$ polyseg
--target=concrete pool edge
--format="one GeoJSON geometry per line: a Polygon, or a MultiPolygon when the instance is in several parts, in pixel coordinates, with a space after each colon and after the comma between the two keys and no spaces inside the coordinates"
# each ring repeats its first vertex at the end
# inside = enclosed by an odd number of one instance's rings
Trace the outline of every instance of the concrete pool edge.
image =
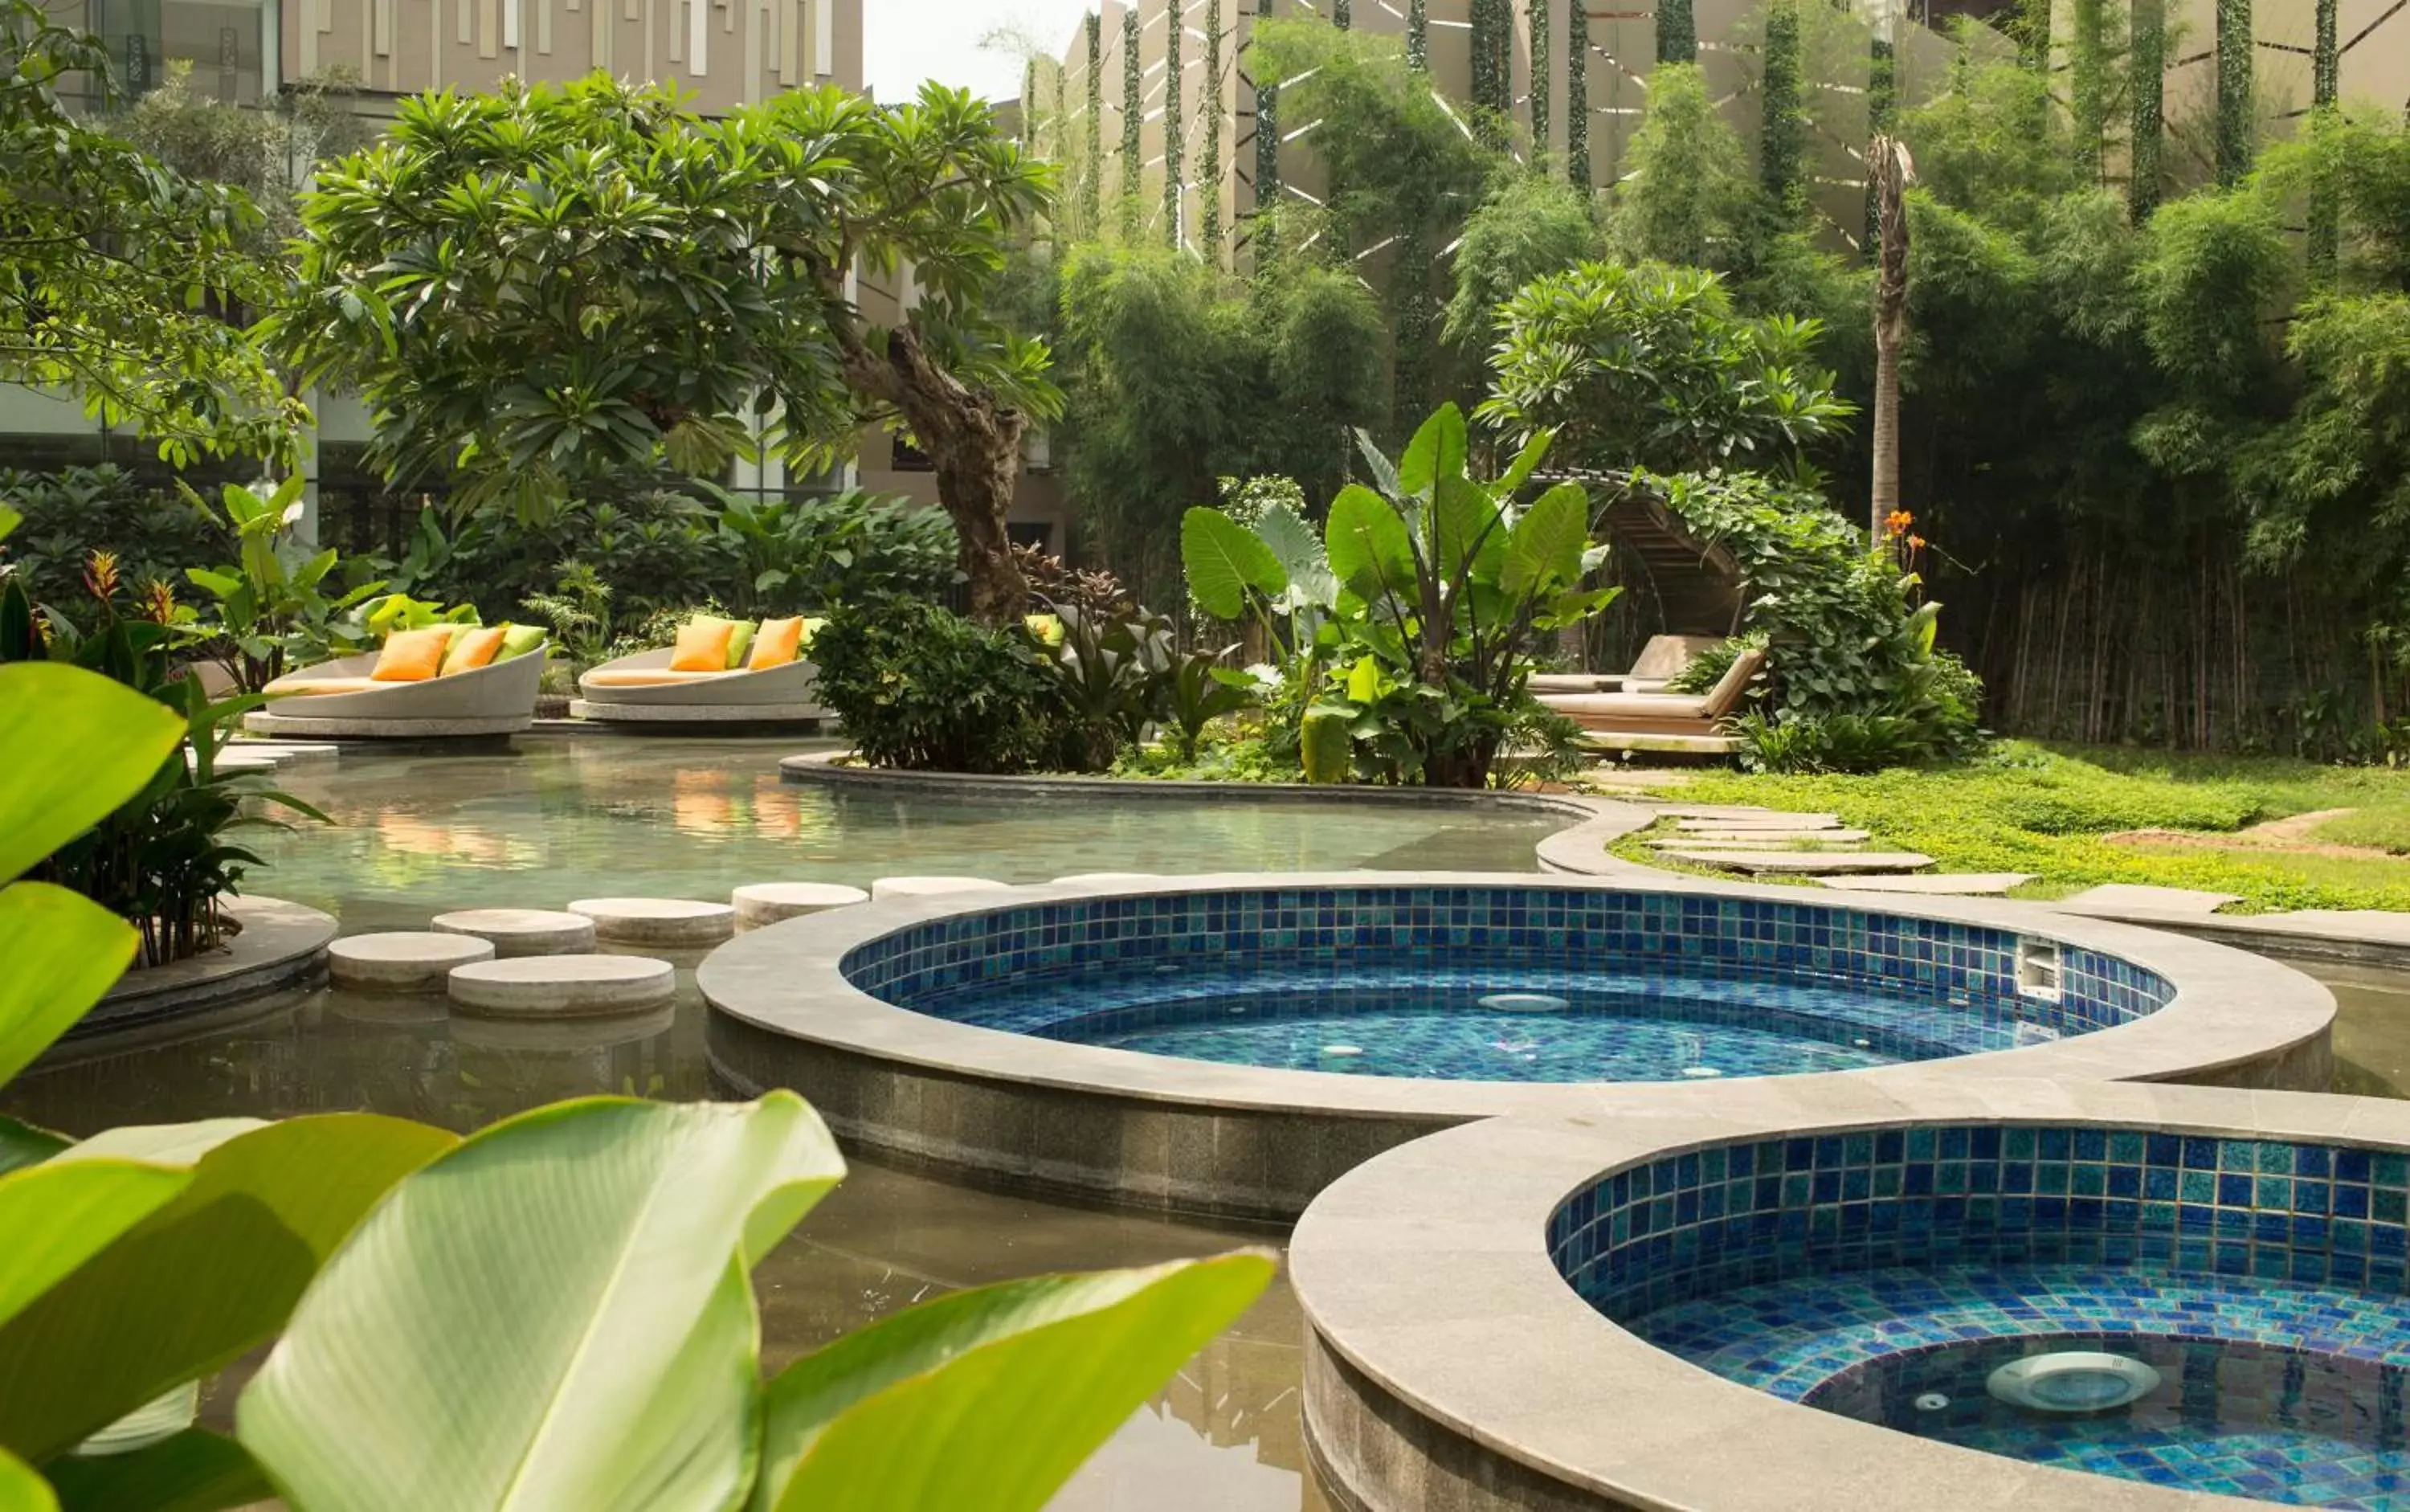
{"type": "Polygon", "coordinates": [[[1728,1083],[1714,1103],[1685,1109],[1616,1107],[1614,1117],[1499,1120],[1456,1128],[1385,1154],[1328,1188],[1292,1235],[1290,1273],[1307,1320],[1306,1433],[1310,1456],[1344,1507],[1426,1505],[1426,1489],[1447,1485],[1469,1509],[1542,1507],[1784,1508],[1792,1512],[1861,1512],[1866,1506],[2083,1506],[2162,1512],[2236,1505],[2231,1499],[2030,1464],[1903,1434],[1781,1401],[1676,1359],[1602,1316],[1569,1284],[1548,1254],[1547,1223],[1561,1202],[1605,1174],[1696,1149],[1782,1136],[1923,1124],[2065,1124],[2410,1149],[2410,1106],[2376,1099],[2213,1088],[1950,1077],[1921,1069],[1881,1087],[1867,1079],[1822,1078],[1728,1083]]]}
{"type": "Polygon", "coordinates": [[[1755,1083],[1509,1083],[1366,1077],[1192,1061],[971,1027],[890,1005],[855,987],[839,965],[855,947],[921,923],[1051,902],[1173,894],[1326,887],[1491,887],[1739,898],[2000,928],[2101,952],[2156,972],[2177,986],[2178,997],[2150,1017],[2059,1041],[1929,1063],[1769,1079],[1778,1087],[1924,1076],[2045,1075],[2081,1081],[2185,1079],[2250,1086],[2325,1086],[2331,1074],[2332,996],[2294,969],[2223,947],[1992,900],[1924,900],[1878,907],[1804,896],[1795,889],[1702,881],[1637,870],[1613,879],[1521,874],[1359,872],[1188,877],[1140,883],[1063,884],[915,902],[867,904],[761,928],[714,951],[696,974],[708,1008],[705,1050],[716,1074],[742,1092],[791,1085],[810,1098],[839,1134],[906,1160],[990,1183],[1164,1211],[1262,1221],[1294,1218],[1322,1187],[1371,1156],[1441,1127],[1500,1115],[1581,1115],[1605,1108],[1705,1108],[1723,1089],[1755,1083]]]}
{"type": "Polygon", "coordinates": [[[191,1032],[196,1026],[233,1023],[291,988],[312,985],[325,975],[327,946],[339,930],[332,915],[270,895],[228,895],[220,904],[242,927],[224,947],[155,967],[129,970],[96,1005],[62,1037],[61,1045],[81,1050],[102,1037],[114,1041],[153,1031],[191,1032]]]}

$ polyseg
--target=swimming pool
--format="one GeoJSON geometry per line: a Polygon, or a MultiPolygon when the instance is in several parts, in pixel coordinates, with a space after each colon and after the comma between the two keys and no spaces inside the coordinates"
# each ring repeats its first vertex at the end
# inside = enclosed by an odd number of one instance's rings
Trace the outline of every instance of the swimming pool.
{"type": "Polygon", "coordinates": [[[908,929],[856,949],[841,967],[857,987],[897,1006],[974,1027],[1210,1062],[1379,1076],[1526,1083],[1691,1080],[1854,1069],[2054,1042],[2143,1018],[2170,1001],[2174,988],[2157,974],[2098,951],[2067,950],[2000,928],[1804,901],[1506,884],[1483,887],[1374,886],[1212,890],[986,909],[908,929]]]}

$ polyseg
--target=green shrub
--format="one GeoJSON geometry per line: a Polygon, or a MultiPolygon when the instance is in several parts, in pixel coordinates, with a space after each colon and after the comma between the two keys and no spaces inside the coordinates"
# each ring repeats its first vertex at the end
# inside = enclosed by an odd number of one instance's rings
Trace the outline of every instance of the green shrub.
{"type": "Polygon", "coordinates": [[[1,555],[33,601],[61,613],[86,598],[83,571],[94,550],[113,554],[120,576],[131,585],[164,582],[181,589],[183,570],[199,562],[222,560],[235,550],[231,531],[166,489],[149,487],[125,469],[107,463],[96,467],[68,467],[54,472],[0,470],[0,502],[22,516],[23,524],[1,555]]]}
{"type": "Polygon", "coordinates": [[[935,604],[907,600],[840,607],[812,642],[820,700],[837,715],[860,756],[876,766],[994,774],[1044,765],[1059,748],[1060,697],[1038,649],[1026,632],[985,628],[935,604]]]}

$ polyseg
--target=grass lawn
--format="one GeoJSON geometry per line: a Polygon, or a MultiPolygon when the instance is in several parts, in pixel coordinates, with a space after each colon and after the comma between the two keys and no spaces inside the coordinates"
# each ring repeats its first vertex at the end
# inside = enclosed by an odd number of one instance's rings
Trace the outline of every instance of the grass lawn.
{"type": "MultiPolygon", "coordinates": [[[[2239,894],[2238,911],[2326,908],[2410,910],[2410,855],[2359,856],[2108,841],[2112,833],[2145,829],[2222,833],[2318,810],[2350,808],[2359,812],[2307,827],[2299,843],[2327,847],[2362,846],[2410,853],[2410,772],[2324,766],[2285,759],[2191,757],[2121,749],[2062,749],[2003,741],[1982,759],[1944,767],[1892,770],[1865,776],[1785,777],[1706,771],[1662,795],[1686,803],[1761,805],[1785,810],[1829,812],[1874,836],[1868,849],[1908,849],[1933,856],[1943,872],[2032,872],[2041,880],[2018,890],[2020,895],[2056,896],[2104,882],[2145,883],[2239,894]]],[[[1633,836],[1614,848],[1629,859],[1653,863],[1654,855],[1633,836]]]]}

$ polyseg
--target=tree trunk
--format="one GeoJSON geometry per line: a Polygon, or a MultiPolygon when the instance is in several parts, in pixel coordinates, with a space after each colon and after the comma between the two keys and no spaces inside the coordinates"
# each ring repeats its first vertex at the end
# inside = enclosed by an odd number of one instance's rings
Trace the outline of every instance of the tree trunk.
{"type": "Polygon", "coordinates": [[[938,484],[939,502],[957,530],[961,567],[967,580],[972,618],[999,628],[1013,623],[1025,610],[1028,586],[1011,555],[1005,522],[1016,489],[1026,414],[964,383],[931,357],[909,323],[887,332],[885,353],[875,353],[848,327],[837,329],[847,377],[857,391],[880,399],[901,413],[922,450],[931,458],[938,484]]]}
{"type": "Polygon", "coordinates": [[[1874,330],[1877,358],[1872,429],[1872,482],[1870,497],[1870,543],[1882,541],[1887,518],[1899,508],[1899,361],[1907,332],[1909,230],[1903,199],[1905,184],[1913,173],[1905,147],[1887,135],[1878,135],[1870,146],[1869,164],[1875,182],[1877,219],[1880,240],[1874,330]]]}

